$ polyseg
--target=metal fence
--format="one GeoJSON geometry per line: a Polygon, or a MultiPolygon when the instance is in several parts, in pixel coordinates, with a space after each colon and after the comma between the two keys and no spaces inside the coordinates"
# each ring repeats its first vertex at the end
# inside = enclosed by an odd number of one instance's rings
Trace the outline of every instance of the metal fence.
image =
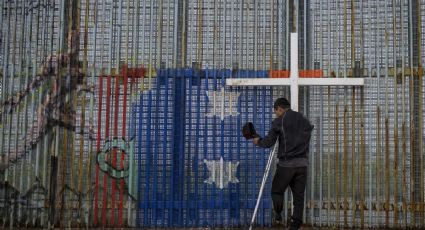
{"type": "MultiPolygon", "coordinates": [[[[321,69],[325,78],[362,77],[366,79],[364,87],[300,87],[300,109],[316,127],[312,138],[304,220],[306,224],[336,227],[425,227],[424,185],[423,106],[424,95],[423,72],[425,3],[419,0],[365,1],[316,0],[290,1],[163,0],[155,1],[127,0],[80,0],[6,0],[0,2],[1,123],[0,134],[0,219],[2,226],[63,226],[202,227],[238,227],[248,225],[267,159],[268,150],[258,149],[241,137],[240,128],[247,121],[253,121],[261,134],[265,134],[271,122],[273,100],[282,96],[290,97],[289,87],[255,87],[243,88],[224,86],[224,80],[230,78],[271,77],[270,71],[289,70],[289,34],[295,26],[299,34],[300,67],[306,70],[321,69]]],[[[271,195],[266,191],[257,221],[259,226],[269,226],[271,222],[271,195]]],[[[288,218],[291,208],[291,197],[286,193],[284,215],[288,218]]]]}

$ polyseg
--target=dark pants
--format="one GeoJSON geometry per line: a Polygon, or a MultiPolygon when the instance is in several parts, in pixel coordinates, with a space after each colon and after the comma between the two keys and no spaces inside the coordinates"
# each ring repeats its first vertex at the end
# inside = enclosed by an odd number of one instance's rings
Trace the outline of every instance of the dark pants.
{"type": "Polygon", "coordinates": [[[291,189],[293,197],[293,202],[294,208],[293,212],[292,219],[302,224],[303,215],[304,201],[304,194],[306,186],[307,174],[307,167],[282,167],[278,165],[273,179],[272,186],[272,196],[274,211],[279,214],[281,213],[283,208],[284,193],[289,184],[291,189]]]}

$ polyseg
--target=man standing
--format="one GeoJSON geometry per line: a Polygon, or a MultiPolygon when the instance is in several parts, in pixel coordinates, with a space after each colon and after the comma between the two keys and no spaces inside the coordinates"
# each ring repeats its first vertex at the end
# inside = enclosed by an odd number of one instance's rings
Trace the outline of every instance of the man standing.
{"type": "Polygon", "coordinates": [[[304,202],[304,194],[306,186],[308,159],[310,136],[314,127],[310,123],[301,113],[294,111],[290,109],[290,104],[286,98],[278,98],[274,104],[274,112],[277,118],[273,120],[271,128],[267,135],[263,138],[258,137],[253,139],[253,143],[260,147],[267,148],[272,147],[278,139],[279,143],[277,156],[279,160],[272,184],[272,196],[274,211],[274,221],[279,224],[282,220],[281,214],[283,207],[283,203],[284,193],[289,184],[291,188],[294,208],[291,219],[290,230],[299,229],[302,225],[304,202]]]}

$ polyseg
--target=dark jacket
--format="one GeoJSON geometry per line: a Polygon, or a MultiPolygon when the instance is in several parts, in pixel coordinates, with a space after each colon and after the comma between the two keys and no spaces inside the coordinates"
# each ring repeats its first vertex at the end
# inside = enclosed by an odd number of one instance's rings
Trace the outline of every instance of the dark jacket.
{"type": "Polygon", "coordinates": [[[266,137],[261,138],[258,144],[259,147],[268,148],[272,147],[275,143],[277,138],[279,137],[278,158],[282,160],[288,160],[294,158],[300,158],[304,157],[307,158],[309,150],[309,144],[311,136],[311,133],[314,127],[301,113],[289,109],[284,115],[273,120],[271,128],[266,137]]]}

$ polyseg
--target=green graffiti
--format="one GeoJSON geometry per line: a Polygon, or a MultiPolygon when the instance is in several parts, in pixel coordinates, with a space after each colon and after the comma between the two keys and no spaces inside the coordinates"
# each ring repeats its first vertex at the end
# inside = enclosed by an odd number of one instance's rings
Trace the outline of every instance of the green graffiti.
{"type": "MultiPolygon", "coordinates": [[[[124,163],[124,167],[120,168],[116,168],[121,164],[121,158],[119,153],[126,155],[130,152],[129,144],[126,143],[125,140],[116,138],[111,141],[107,141],[104,146],[102,150],[98,153],[97,158],[97,163],[99,166],[100,170],[112,177],[118,179],[127,178],[129,175],[129,166],[124,163]],[[114,167],[114,164],[112,163],[113,151],[115,150],[117,154],[117,162],[114,167]]],[[[127,159],[129,158],[124,158],[127,159]]]]}

